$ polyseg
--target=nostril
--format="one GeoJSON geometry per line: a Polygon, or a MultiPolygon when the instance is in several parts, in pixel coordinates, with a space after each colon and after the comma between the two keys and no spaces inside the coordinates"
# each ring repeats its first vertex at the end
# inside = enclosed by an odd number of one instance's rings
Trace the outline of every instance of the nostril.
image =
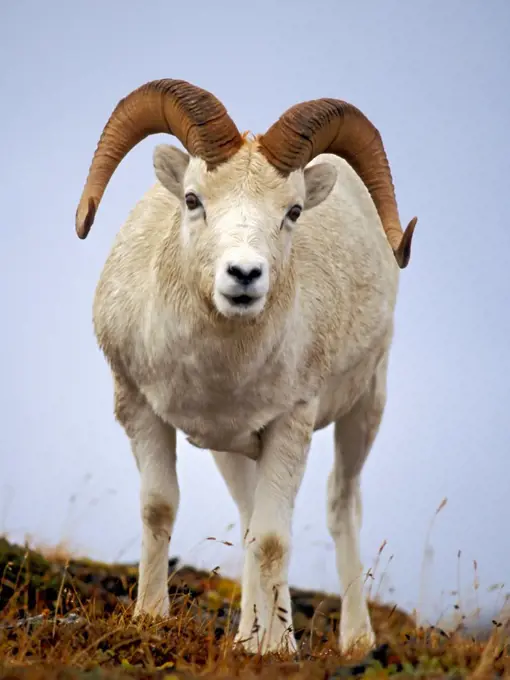
{"type": "Polygon", "coordinates": [[[257,279],[261,276],[262,272],[262,271],[261,267],[256,267],[252,268],[246,275],[246,279],[250,282],[257,279]]]}
{"type": "Polygon", "coordinates": [[[262,268],[259,266],[254,267],[245,269],[237,265],[230,265],[227,269],[227,273],[234,278],[239,282],[246,285],[252,282],[260,277],[262,273],[262,268]]]}
{"type": "Polygon", "coordinates": [[[234,278],[239,279],[243,279],[244,275],[243,271],[238,267],[234,265],[230,265],[227,269],[227,273],[234,278]]]}

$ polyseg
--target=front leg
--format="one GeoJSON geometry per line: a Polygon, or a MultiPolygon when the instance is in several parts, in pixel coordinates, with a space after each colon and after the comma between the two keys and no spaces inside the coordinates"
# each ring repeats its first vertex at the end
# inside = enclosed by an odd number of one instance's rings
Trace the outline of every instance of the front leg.
{"type": "Polygon", "coordinates": [[[174,428],[166,424],[156,415],[136,388],[125,380],[115,375],[115,411],[117,419],[123,427],[130,440],[131,446],[140,475],[140,505],[142,521],[142,546],[139,570],[138,594],[134,613],[135,617],[145,614],[153,616],[167,616],[169,612],[168,577],[168,554],[170,540],[179,504],[179,489],[176,471],[176,432],[174,428]]]}
{"type": "Polygon", "coordinates": [[[257,463],[256,483],[252,513],[245,543],[245,565],[243,575],[243,590],[256,581],[259,585],[260,600],[256,611],[242,608],[238,639],[248,652],[296,651],[297,647],[292,627],[291,604],[288,581],[288,571],[290,554],[292,517],[295,501],[304,473],[314,427],[318,403],[315,401],[296,405],[291,412],[277,419],[263,432],[261,457],[257,463]]]}

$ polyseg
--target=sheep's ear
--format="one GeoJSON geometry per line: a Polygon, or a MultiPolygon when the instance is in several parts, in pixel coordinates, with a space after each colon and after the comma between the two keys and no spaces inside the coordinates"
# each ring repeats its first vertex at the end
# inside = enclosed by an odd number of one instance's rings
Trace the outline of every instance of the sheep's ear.
{"type": "Polygon", "coordinates": [[[153,164],[157,178],[166,189],[175,196],[181,199],[183,195],[183,178],[189,162],[189,155],[176,147],[171,145],[162,144],[155,147],[153,154],[153,164]]]}
{"type": "Polygon", "coordinates": [[[304,172],[304,176],[306,191],[306,198],[304,206],[304,210],[312,208],[318,205],[327,198],[335,183],[337,176],[336,168],[331,163],[323,162],[305,168],[304,172]]]}

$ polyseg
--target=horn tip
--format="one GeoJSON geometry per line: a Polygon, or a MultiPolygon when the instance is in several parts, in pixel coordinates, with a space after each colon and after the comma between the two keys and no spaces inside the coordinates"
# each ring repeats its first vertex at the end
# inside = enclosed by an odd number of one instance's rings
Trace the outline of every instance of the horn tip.
{"type": "Polygon", "coordinates": [[[418,218],[416,216],[411,219],[408,225],[397,248],[394,253],[398,266],[402,269],[406,268],[410,262],[412,240],[417,222],[418,218]]]}
{"type": "Polygon", "coordinates": [[[94,221],[97,208],[96,204],[93,198],[89,197],[86,203],[83,198],[78,207],[76,214],[76,221],[75,226],[78,237],[83,240],[86,238],[91,228],[94,221]]]}

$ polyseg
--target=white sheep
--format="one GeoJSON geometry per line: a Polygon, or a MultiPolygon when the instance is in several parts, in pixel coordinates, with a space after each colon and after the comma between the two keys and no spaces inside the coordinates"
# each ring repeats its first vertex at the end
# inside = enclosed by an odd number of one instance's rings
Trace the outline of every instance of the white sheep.
{"type": "MultiPolygon", "coordinates": [[[[239,509],[244,550],[240,625],[235,639],[248,651],[296,650],[288,582],[293,506],[304,472],[313,432],[334,423],[335,460],[327,488],[328,528],[334,540],[343,600],[339,643],[344,650],[357,642],[370,649],[375,641],[364,592],[364,576],[359,547],[361,519],[360,474],[379,427],[386,401],[386,380],[400,267],[407,266],[416,217],[402,233],[388,162],[378,131],[356,107],[335,99],[320,99],[292,106],[263,136],[241,135],[224,107],[212,94],[183,81],[168,79],[146,83],[118,103],[102,133],[76,214],[76,230],[81,239],[87,235],[108,182],[124,156],[147,135],[164,132],[177,136],[190,155],[172,146],[158,145],[153,155],[157,182],[135,206],[116,238],[96,290],[93,315],[96,337],[114,375],[115,414],[128,436],[141,478],[142,549],[135,615],[167,615],[169,607],[167,572],[169,543],[178,509],[180,492],[176,472],[176,428],[198,447],[209,449],[239,509]]],[[[204,489],[204,512],[209,503],[204,489]]]]}

